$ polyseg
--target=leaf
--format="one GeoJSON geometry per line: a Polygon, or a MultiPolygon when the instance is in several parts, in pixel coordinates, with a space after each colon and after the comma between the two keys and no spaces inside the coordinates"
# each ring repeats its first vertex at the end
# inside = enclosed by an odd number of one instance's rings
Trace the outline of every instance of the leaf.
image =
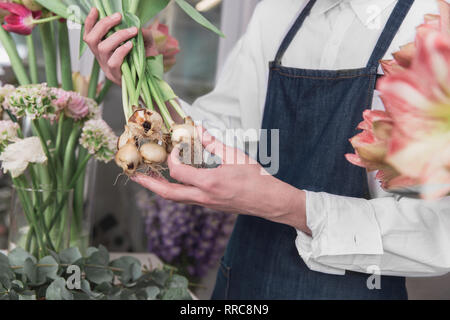
{"type": "Polygon", "coordinates": [[[86,276],[88,280],[93,282],[96,284],[100,284],[103,282],[110,282],[113,280],[114,276],[113,272],[107,268],[109,263],[109,254],[105,247],[100,246],[98,250],[93,252],[86,260],[85,270],[86,276]]]}
{"type": "MultiPolygon", "coordinates": [[[[94,299],[98,299],[98,298],[103,295],[101,293],[97,293],[92,291],[89,283],[87,280],[83,279],[81,282],[81,292],[82,290],[85,294],[94,299]]],[[[106,282],[105,284],[107,284],[106,282]]]]}
{"type": "Polygon", "coordinates": [[[39,285],[38,280],[37,269],[36,265],[31,258],[27,258],[24,263],[24,269],[23,267],[24,273],[29,281],[30,281],[32,285],[39,285]]]}
{"type": "Polygon", "coordinates": [[[210,22],[193,7],[188,3],[184,0],[175,0],[179,7],[195,21],[207,29],[217,34],[222,37],[226,36],[216,27],[210,22]]]}
{"type": "Polygon", "coordinates": [[[134,282],[140,278],[142,274],[140,261],[132,257],[127,257],[125,256],[113,261],[110,265],[115,268],[118,268],[124,270],[121,272],[117,272],[119,278],[123,284],[127,284],[131,282],[134,282]]]}
{"type": "Polygon", "coordinates": [[[159,288],[155,286],[152,286],[144,289],[147,296],[147,300],[156,300],[157,297],[160,293],[161,292],[159,288]]]}
{"type": "Polygon", "coordinates": [[[178,275],[173,275],[168,284],[168,288],[178,288],[187,289],[188,287],[189,282],[188,281],[185,277],[178,275]]]}
{"type": "Polygon", "coordinates": [[[37,4],[38,3],[48,10],[66,19],[72,14],[68,11],[68,6],[60,0],[36,0],[37,4]]]}
{"type": "Polygon", "coordinates": [[[19,294],[19,300],[34,300],[32,301],[36,300],[36,295],[32,294],[19,294]]]}
{"type": "Polygon", "coordinates": [[[59,258],[62,264],[66,264],[71,265],[78,261],[78,260],[82,258],[82,256],[79,249],[77,248],[69,248],[64,250],[59,253],[59,258]]]}
{"type": "Polygon", "coordinates": [[[161,298],[163,300],[192,300],[192,298],[189,293],[187,289],[179,288],[169,288],[171,289],[167,289],[163,294],[161,298]]]}
{"type": "Polygon", "coordinates": [[[161,98],[166,102],[177,98],[178,97],[174,92],[172,88],[164,81],[163,80],[159,80],[157,81],[159,88],[159,90],[161,94],[161,98]]]}
{"type": "Polygon", "coordinates": [[[137,12],[139,18],[142,24],[143,25],[144,25],[152,19],[164,9],[170,2],[170,0],[153,0],[151,1],[145,0],[141,1],[140,1],[137,12]]]}
{"type": "Polygon", "coordinates": [[[158,285],[162,287],[164,287],[166,283],[170,276],[169,275],[166,271],[162,270],[156,270],[151,273],[151,279],[158,285]]]}
{"type": "Polygon", "coordinates": [[[0,283],[2,280],[2,278],[10,278],[14,277],[14,273],[11,269],[11,268],[8,257],[0,253],[0,283]]]}
{"type": "MultiPolygon", "coordinates": [[[[25,261],[29,258],[35,263],[36,263],[36,258],[21,248],[18,247],[9,253],[8,257],[9,259],[9,264],[13,267],[17,267],[24,266],[25,261]]],[[[24,272],[23,268],[17,268],[19,269],[15,269],[15,273],[20,274],[24,274],[24,272]]]]}
{"type": "Polygon", "coordinates": [[[71,292],[66,288],[66,282],[64,278],[59,277],[52,282],[48,288],[47,287],[46,295],[45,295],[47,300],[73,300],[73,296],[71,292]]]}
{"type": "Polygon", "coordinates": [[[163,79],[164,73],[164,68],[163,55],[157,55],[159,56],[149,57],[147,59],[147,71],[152,75],[158,79],[163,79]]]}
{"type": "Polygon", "coordinates": [[[41,281],[45,282],[47,278],[53,280],[57,278],[57,274],[59,267],[59,266],[56,260],[51,256],[48,256],[41,259],[38,264],[37,271],[38,278],[39,282],[41,281]]]}

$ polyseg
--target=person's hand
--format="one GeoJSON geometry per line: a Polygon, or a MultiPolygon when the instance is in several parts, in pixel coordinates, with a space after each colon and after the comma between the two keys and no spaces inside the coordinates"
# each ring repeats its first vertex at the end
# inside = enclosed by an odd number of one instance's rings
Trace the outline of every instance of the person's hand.
{"type": "Polygon", "coordinates": [[[99,16],[97,8],[93,8],[89,14],[85,22],[85,30],[83,38],[95,56],[106,76],[110,80],[119,85],[121,85],[121,79],[122,75],[121,68],[124,59],[133,48],[133,44],[130,40],[138,34],[138,28],[134,27],[122,30],[116,32],[106,39],[103,38],[116,26],[121,23],[122,18],[120,13],[115,13],[114,15],[104,18],[97,22],[99,16]]]}
{"type": "Polygon", "coordinates": [[[305,232],[311,233],[306,224],[305,192],[295,188],[267,174],[263,168],[241,151],[224,145],[204,131],[202,142],[206,150],[222,158],[223,164],[215,169],[198,169],[181,163],[179,159],[179,149],[175,149],[170,156],[168,163],[171,177],[183,184],[171,183],[164,179],[146,176],[141,174],[135,175],[131,179],[166,199],[178,202],[203,206],[219,211],[256,216],[272,221],[289,225],[305,232]]]}

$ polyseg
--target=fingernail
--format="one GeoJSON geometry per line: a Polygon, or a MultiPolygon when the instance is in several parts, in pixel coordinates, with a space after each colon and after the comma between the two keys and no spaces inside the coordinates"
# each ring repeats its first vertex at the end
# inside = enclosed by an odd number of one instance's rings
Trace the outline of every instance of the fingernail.
{"type": "Polygon", "coordinates": [[[126,48],[131,48],[133,44],[132,43],[131,41],[128,41],[125,45],[126,48]]]}
{"type": "Polygon", "coordinates": [[[128,29],[128,30],[130,34],[134,34],[137,33],[138,30],[137,27],[132,27],[128,29]]]}
{"type": "Polygon", "coordinates": [[[114,13],[112,16],[112,17],[114,20],[119,19],[121,18],[121,14],[119,13],[114,13]]]}

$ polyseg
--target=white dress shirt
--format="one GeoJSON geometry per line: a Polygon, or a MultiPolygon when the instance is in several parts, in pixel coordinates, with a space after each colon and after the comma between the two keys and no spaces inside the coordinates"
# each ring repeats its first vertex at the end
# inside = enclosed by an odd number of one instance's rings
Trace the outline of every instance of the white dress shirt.
{"type": "MultiPolygon", "coordinates": [[[[307,220],[313,236],[309,236],[300,231],[295,242],[299,255],[312,270],[335,274],[345,274],[346,270],[368,273],[379,272],[384,275],[415,276],[435,276],[450,272],[450,198],[432,202],[397,197],[383,191],[370,173],[369,184],[373,200],[356,199],[322,193],[307,192],[307,220]]],[[[267,89],[269,70],[269,62],[273,60],[280,45],[287,32],[306,4],[307,0],[264,0],[258,6],[246,32],[229,57],[214,91],[196,101],[193,106],[183,105],[195,120],[202,120],[205,127],[219,129],[257,129],[261,127],[267,89]]],[[[397,1],[393,0],[318,0],[312,11],[287,51],[282,62],[284,66],[295,68],[333,70],[365,67],[381,33],[397,1]]],[[[423,22],[425,13],[438,14],[437,3],[432,0],[416,0],[384,59],[392,59],[392,53],[398,51],[399,47],[413,41],[415,36],[415,28],[423,22]]],[[[381,100],[375,90],[372,109],[384,109],[381,100]]]]}

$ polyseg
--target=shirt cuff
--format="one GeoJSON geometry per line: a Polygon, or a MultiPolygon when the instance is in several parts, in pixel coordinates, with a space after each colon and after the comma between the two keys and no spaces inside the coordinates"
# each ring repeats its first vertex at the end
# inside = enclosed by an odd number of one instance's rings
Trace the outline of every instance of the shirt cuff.
{"type": "Polygon", "coordinates": [[[296,245],[300,255],[307,265],[313,270],[328,273],[339,274],[338,269],[342,271],[342,266],[352,260],[352,256],[359,255],[373,256],[375,262],[383,252],[381,233],[373,209],[369,201],[363,199],[351,198],[322,193],[307,192],[306,201],[306,208],[307,224],[312,233],[312,238],[298,230],[296,245]]]}

